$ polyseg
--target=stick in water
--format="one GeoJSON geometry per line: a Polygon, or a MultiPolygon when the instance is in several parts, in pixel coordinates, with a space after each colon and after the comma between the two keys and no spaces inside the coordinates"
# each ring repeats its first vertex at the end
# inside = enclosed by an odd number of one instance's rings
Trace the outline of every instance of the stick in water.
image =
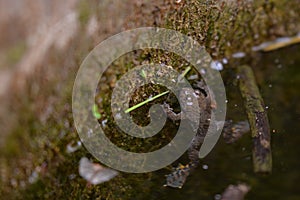
{"type": "Polygon", "coordinates": [[[255,80],[254,74],[252,70],[249,66],[246,65],[238,67],[239,83],[239,88],[242,96],[244,100],[245,107],[250,125],[251,132],[253,140],[253,158],[254,172],[259,173],[270,173],[272,170],[272,158],[270,142],[270,131],[268,119],[263,100],[261,96],[255,80]]]}

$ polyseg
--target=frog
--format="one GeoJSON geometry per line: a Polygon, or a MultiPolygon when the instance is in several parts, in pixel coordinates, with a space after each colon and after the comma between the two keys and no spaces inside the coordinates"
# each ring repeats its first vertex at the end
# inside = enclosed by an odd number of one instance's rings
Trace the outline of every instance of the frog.
{"type": "MultiPolygon", "coordinates": [[[[200,161],[199,156],[199,152],[201,145],[203,142],[210,124],[212,111],[217,108],[217,104],[213,93],[210,89],[202,80],[195,83],[192,89],[188,88],[182,88],[179,93],[179,97],[183,103],[181,105],[181,112],[175,113],[168,103],[165,102],[163,105],[163,109],[166,115],[171,121],[175,122],[179,120],[183,120],[187,119],[187,115],[189,115],[188,119],[190,120],[190,123],[194,130],[197,129],[196,134],[193,138],[187,151],[189,163],[185,165],[179,164],[178,167],[173,168],[173,173],[166,175],[166,184],[163,186],[177,188],[182,188],[186,181],[188,176],[199,166],[200,161]],[[193,105],[197,103],[199,107],[199,111],[196,111],[193,105]],[[193,127],[196,123],[199,127],[193,127]],[[197,98],[191,98],[191,94],[192,95],[197,98]],[[196,116],[200,114],[200,117],[196,116]]],[[[232,120],[224,121],[223,136],[226,143],[231,143],[236,141],[246,133],[250,131],[249,124],[247,121],[237,122],[239,123],[233,123],[232,120]]]]}

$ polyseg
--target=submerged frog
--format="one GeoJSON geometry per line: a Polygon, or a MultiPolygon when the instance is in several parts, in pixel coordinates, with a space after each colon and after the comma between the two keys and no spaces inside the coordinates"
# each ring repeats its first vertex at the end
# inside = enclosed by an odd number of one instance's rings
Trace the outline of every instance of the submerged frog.
{"type": "MultiPolygon", "coordinates": [[[[209,127],[211,117],[211,113],[214,108],[215,110],[217,105],[212,92],[208,88],[202,81],[201,81],[194,85],[194,90],[184,88],[180,91],[180,95],[181,101],[185,103],[182,106],[182,112],[178,113],[173,112],[173,109],[169,105],[165,103],[163,107],[166,114],[168,118],[174,122],[178,120],[185,120],[188,114],[191,121],[191,126],[197,122],[199,116],[195,116],[200,114],[199,123],[199,127],[192,127],[197,129],[197,132],[195,136],[192,140],[190,146],[188,150],[189,163],[186,165],[180,165],[170,174],[166,176],[166,184],[163,186],[167,186],[177,188],[181,188],[184,184],[187,178],[191,173],[194,170],[198,167],[200,161],[198,156],[200,147],[204,140],[206,134],[209,127]],[[200,112],[195,110],[193,105],[198,102],[200,112]],[[196,98],[190,98],[190,95],[194,95],[196,98]],[[193,102],[193,99],[197,99],[197,102],[193,102]]],[[[230,143],[235,141],[245,133],[249,131],[249,126],[248,122],[243,121],[233,125],[232,121],[226,121],[224,126],[223,133],[226,142],[230,143]]]]}

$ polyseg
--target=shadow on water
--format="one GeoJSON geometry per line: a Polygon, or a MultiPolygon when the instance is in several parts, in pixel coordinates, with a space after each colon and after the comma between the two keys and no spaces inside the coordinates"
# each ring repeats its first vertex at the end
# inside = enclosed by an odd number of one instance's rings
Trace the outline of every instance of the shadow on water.
{"type": "MultiPolygon", "coordinates": [[[[251,187],[251,191],[247,194],[246,199],[287,199],[292,200],[300,199],[299,183],[300,179],[300,160],[298,159],[300,152],[300,137],[299,132],[300,126],[299,122],[300,118],[300,95],[299,91],[300,79],[300,45],[258,55],[259,60],[254,68],[255,74],[268,111],[269,118],[272,135],[273,171],[271,175],[258,175],[253,173],[251,155],[252,144],[250,135],[246,135],[236,143],[231,145],[227,144],[221,139],[210,154],[202,161],[198,170],[191,175],[183,188],[178,190],[169,188],[164,189],[164,199],[187,199],[191,200],[195,199],[218,199],[219,194],[221,194],[229,184],[247,183],[251,187]]],[[[228,106],[227,119],[242,120],[246,118],[242,104],[241,97],[237,96],[238,92],[235,83],[226,84],[228,95],[228,106]]]]}

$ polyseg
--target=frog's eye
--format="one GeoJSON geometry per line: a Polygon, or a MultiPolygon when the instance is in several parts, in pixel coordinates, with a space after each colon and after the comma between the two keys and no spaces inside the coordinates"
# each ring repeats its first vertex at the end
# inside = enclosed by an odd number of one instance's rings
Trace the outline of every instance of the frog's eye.
{"type": "Polygon", "coordinates": [[[199,90],[195,90],[193,94],[195,97],[199,97],[200,93],[200,91],[199,90]]]}

